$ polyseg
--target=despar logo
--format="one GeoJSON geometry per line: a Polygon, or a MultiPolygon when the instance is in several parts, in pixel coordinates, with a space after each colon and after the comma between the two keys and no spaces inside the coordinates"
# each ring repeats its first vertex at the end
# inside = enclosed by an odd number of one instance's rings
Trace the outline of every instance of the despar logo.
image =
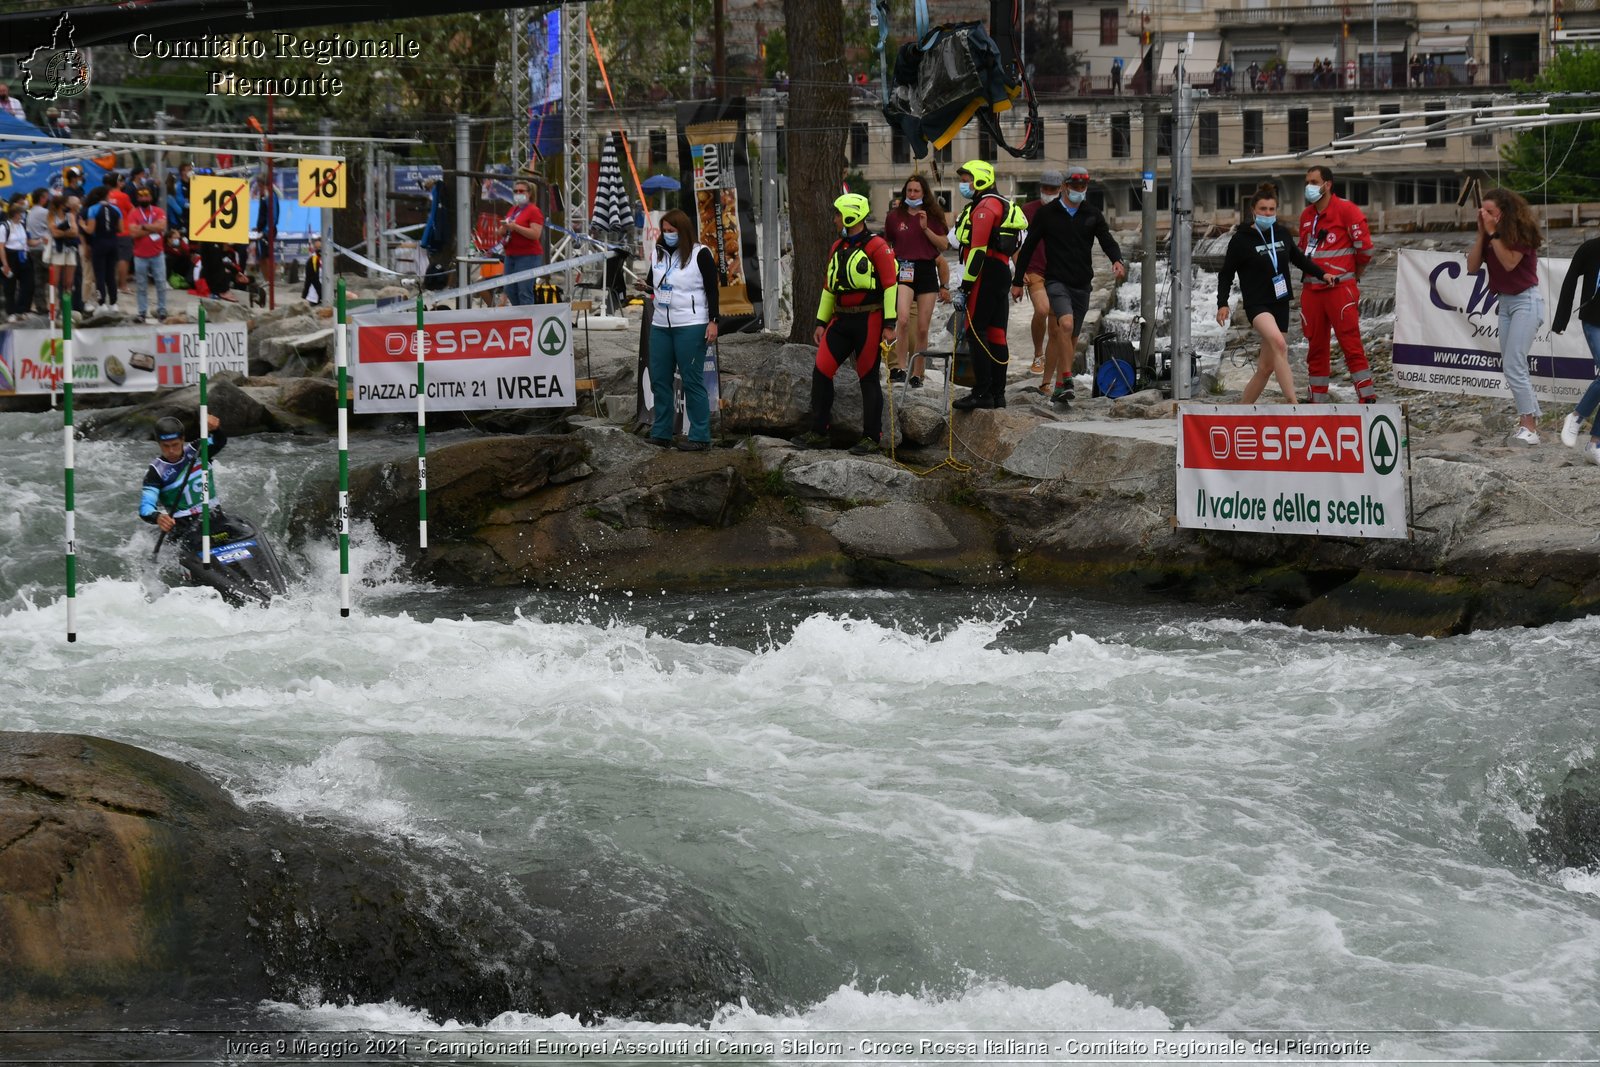
{"type": "Polygon", "coordinates": [[[54,28],[51,43],[34,48],[28,59],[19,62],[18,67],[24,76],[23,89],[28,96],[40,100],[66,100],[84,95],[89,85],[89,69],[85,58],[74,42],[75,30],[69,13],[64,12],[54,28]]]}
{"type": "Polygon", "coordinates": [[[1184,415],[1184,466],[1193,469],[1318,473],[1360,474],[1365,471],[1363,422],[1360,415],[1184,415]]]}
{"type": "MultiPolygon", "coordinates": [[[[526,358],[532,354],[534,343],[534,325],[532,320],[498,318],[426,325],[427,341],[426,360],[526,358]]],[[[358,327],[358,351],[363,362],[407,362],[416,360],[416,329],[415,325],[372,325],[358,327]]]]}

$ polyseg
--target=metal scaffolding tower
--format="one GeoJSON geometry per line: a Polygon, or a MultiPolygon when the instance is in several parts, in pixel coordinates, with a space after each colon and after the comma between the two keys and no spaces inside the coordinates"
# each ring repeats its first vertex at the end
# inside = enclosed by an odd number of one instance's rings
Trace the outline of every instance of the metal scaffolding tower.
{"type": "Polygon", "coordinates": [[[511,158],[513,170],[520,173],[531,169],[533,155],[529,132],[532,103],[532,89],[529,67],[528,37],[530,24],[528,9],[516,8],[506,12],[509,29],[509,79],[511,108],[514,118],[511,158]]]}
{"type": "MultiPolygon", "coordinates": [[[[587,180],[587,153],[588,33],[585,3],[569,2],[563,5],[561,16],[561,61],[565,118],[564,122],[563,187],[566,226],[571,235],[569,258],[584,253],[588,229],[587,180]]],[[[567,297],[571,298],[575,278],[569,270],[566,282],[567,297]]]]}

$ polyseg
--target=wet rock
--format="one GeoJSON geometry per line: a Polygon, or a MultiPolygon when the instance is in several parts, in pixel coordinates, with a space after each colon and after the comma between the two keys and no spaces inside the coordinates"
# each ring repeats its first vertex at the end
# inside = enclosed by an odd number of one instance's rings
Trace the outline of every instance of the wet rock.
{"type": "MultiPolygon", "coordinates": [[[[192,386],[156,394],[154,398],[135,406],[96,412],[80,421],[80,429],[87,437],[134,439],[150,438],[159,419],[170,415],[182,421],[190,438],[198,437],[199,386],[192,386]]],[[[274,428],[265,407],[226,376],[208,381],[208,412],[220,420],[225,434],[244,435],[274,428]]]]}
{"type": "Polygon", "coordinates": [[[335,382],[325,378],[297,378],[284,381],[279,391],[277,402],[278,406],[296,416],[314,421],[330,428],[336,424],[338,415],[338,390],[335,382]]]}
{"type": "Polygon", "coordinates": [[[883,459],[871,459],[846,456],[818,458],[816,453],[802,453],[784,469],[784,478],[798,496],[809,499],[829,500],[850,505],[866,502],[913,499],[919,491],[918,480],[914,474],[883,459]]]}
{"type": "Polygon", "coordinates": [[[484,876],[453,855],[264,809],[241,810],[218,786],[194,769],[132,746],[79,735],[0,733],[0,1009],[15,1026],[111,1003],[131,1012],[141,997],[189,1002],[295,1000],[308,988],[327,1003],[394,1001],[441,1017],[481,1023],[503,1012],[566,1013],[589,1021],[613,1015],[702,1023],[716,1007],[751,994],[750,972],[716,916],[692,894],[610,855],[585,855],[580,871],[560,872],[545,858],[539,873],[510,884],[484,876]],[[660,905],[641,910],[642,897],[660,905]]]}
{"type": "Polygon", "coordinates": [[[1527,835],[1530,848],[1536,860],[1556,867],[1585,868],[1600,865],[1600,771],[1588,766],[1579,766],[1568,771],[1560,787],[1544,801],[1537,816],[1537,824],[1527,835]]]}

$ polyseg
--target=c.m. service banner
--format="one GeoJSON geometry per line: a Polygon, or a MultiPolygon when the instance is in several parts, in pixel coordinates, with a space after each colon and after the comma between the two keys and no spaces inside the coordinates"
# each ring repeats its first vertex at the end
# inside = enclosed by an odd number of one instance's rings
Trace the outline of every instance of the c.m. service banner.
{"type": "Polygon", "coordinates": [[[1403,538],[1408,536],[1407,460],[1402,411],[1398,405],[1228,406],[1186,404],[1180,409],[1177,448],[1177,513],[1179,526],[1204,529],[1371,538],[1403,538]]]}
{"type": "MultiPolygon", "coordinates": [[[[1486,267],[1474,275],[1467,274],[1462,254],[1401,250],[1397,270],[1393,362],[1395,384],[1417,390],[1509,397],[1501,366],[1497,297],[1488,288],[1486,267]]],[[[1531,382],[1538,398],[1550,403],[1574,404],[1595,376],[1595,366],[1576,319],[1561,336],[1550,333],[1556,302],[1571,260],[1539,258],[1539,289],[1545,299],[1545,316],[1531,348],[1531,382]]]]}
{"type": "MultiPolygon", "coordinates": [[[[483,410],[573,406],[576,396],[570,306],[564,303],[428,312],[424,323],[427,338],[425,375],[428,409],[439,411],[483,410]]],[[[414,311],[364,315],[353,320],[353,392],[355,409],[361,413],[405,413],[417,410],[416,319],[414,311]]]]}

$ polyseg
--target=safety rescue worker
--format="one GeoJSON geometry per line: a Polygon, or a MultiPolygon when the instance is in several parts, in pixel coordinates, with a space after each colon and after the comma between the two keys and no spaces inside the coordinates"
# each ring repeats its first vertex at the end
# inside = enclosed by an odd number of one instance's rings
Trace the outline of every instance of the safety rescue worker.
{"type": "Polygon", "coordinates": [[[862,391],[864,437],[849,451],[860,456],[880,450],[883,396],[879,375],[880,345],[893,343],[897,308],[897,263],[890,245],[883,237],[867,232],[864,223],[871,207],[865,195],[846,193],[834,200],[835,220],[842,234],[830,250],[814,335],[818,346],[812,381],[811,430],[793,440],[799,447],[818,448],[828,444],[834,389],[833,378],[842,362],[854,357],[862,391]]]}
{"type": "Polygon", "coordinates": [[[1303,328],[1308,344],[1309,400],[1313,403],[1328,403],[1331,362],[1330,330],[1336,333],[1359,403],[1375,403],[1377,398],[1373,378],[1363,347],[1359,319],[1359,279],[1372,258],[1372,241],[1365,216],[1358,206],[1333,194],[1333,172],[1320,164],[1307,170],[1305,191],[1307,202],[1300,219],[1299,246],[1328,275],[1325,283],[1304,275],[1301,302],[1303,328]]]}
{"type": "Polygon", "coordinates": [[[955,409],[1003,408],[1009,355],[1007,336],[1012,257],[1017,251],[1027,220],[1022,208],[994,191],[995,173],[991,163],[971,159],[957,171],[961,196],[971,202],[961,214],[954,231],[963,262],[962,287],[968,342],[975,384],[971,393],[951,404],[955,409]]]}

